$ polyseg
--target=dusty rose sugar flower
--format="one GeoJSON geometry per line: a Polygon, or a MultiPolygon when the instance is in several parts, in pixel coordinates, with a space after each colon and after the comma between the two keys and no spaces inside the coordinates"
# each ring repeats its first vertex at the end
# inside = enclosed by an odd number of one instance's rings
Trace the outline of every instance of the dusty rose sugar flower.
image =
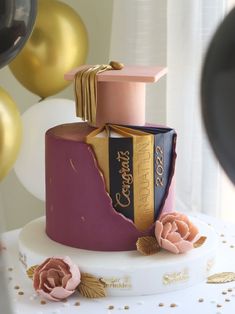
{"type": "Polygon", "coordinates": [[[160,246],[166,250],[176,254],[180,253],[184,253],[188,251],[193,248],[193,244],[198,238],[198,230],[196,226],[190,221],[186,215],[177,212],[168,213],[164,214],[156,221],[155,228],[155,234],[157,241],[160,246]]]}
{"type": "Polygon", "coordinates": [[[33,280],[34,289],[38,292],[37,293],[43,297],[53,301],[59,301],[68,297],[74,293],[80,282],[81,275],[78,266],[73,263],[69,257],[59,258],[53,257],[45,260],[41,265],[37,267],[34,273],[33,280]]]}

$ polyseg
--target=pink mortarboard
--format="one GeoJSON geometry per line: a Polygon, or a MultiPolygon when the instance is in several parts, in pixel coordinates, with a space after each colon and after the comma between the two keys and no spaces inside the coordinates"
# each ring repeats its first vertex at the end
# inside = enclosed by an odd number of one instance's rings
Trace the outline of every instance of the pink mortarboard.
{"type": "MultiPolygon", "coordinates": [[[[152,83],[157,81],[166,74],[167,70],[165,67],[153,66],[125,66],[120,70],[110,70],[97,74],[96,78],[97,80],[96,122],[95,126],[101,126],[107,123],[130,125],[138,125],[140,126],[145,124],[145,89],[146,83],[152,83]]],[[[85,68],[90,67],[85,65],[71,71],[65,75],[65,79],[70,81],[74,80],[77,73],[85,68]]]]}

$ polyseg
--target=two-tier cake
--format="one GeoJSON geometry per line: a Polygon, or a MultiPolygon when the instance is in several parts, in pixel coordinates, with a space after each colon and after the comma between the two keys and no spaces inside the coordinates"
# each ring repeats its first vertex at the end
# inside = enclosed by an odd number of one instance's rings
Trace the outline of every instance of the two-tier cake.
{"type": "Polygon", "coordinates": [[[174,210],[174,177],[176,154],[176,133],[172,128],[148,124],[145,120],[145,83],[156,82],[166,74],[166,69],[159,67],[122,66],[115,62],[110,65],[92,66],[83,66],[67,74],[65,79],[74,80],[76,95],[77,115],[83,118],[84,122],[60,125],[48,130],[46,134],[46,216],[31,222],[22,229],[19,240],[20,260],[28,276],[33,278],[35,289],[44,296],[56,301],[67,297],[75,290],[88,297],[96,297],[108,295],[120,295],[124,296],[153,294],[183,288],[205,279],[214,260],[215,248],[214,231],[207,225],[199,221],[190,221],[188,217],[174,210]]]}

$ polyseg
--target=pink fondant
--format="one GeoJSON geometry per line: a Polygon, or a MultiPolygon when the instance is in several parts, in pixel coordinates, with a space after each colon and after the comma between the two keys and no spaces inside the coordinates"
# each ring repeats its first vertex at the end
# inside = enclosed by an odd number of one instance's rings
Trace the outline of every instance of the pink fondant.
{"type": "MultiPolygon", "coordinates": [[[[105,189],[103,177],[99,169],[91,147],[82,141],[85,135],[84,130],[89,133],[85,123],[78,123],[76,124],[59,126],[49,130],[46,135],[46,233],[53,240],[66,245],[83,249],[103,251],[109,251],[136,250],[136,240],[143,235],[154,235],[154,226],[143,232],[137,230],[133,222],[117,212],[112,206],[112,201],[105,189]],[[79,135],[81,128],[84,134],[81,138],[74,136],[76,127],[79,135]]],[[[173,211],[172,202],[172,183],[171,183],[162,212],[173,211]]]]}
{"type": "Polygon", "coordinates": [[[184,253],[192,249],[193,248],[193,244],[199,233],[197,227],[190,221],[186,215],[176,212],[166,213],[162,214],[160,218],[156,221],[155,228],[155,234],[158,244],[163,248],[175,254],[184,253]]]}
{"type": "MultiPolygon", "coordinates": [[[[109,70],[98,74],[97,77],[97,81],[99,82],[103,81],[104,82],[111,82],[115,81],[122,82],[137,82],[152,83],[157,81],[167,73],[167,68],[165,67],[153,66],[124,66],[124,68],[120,70],[109,70]]],[[[67,73],[64,76],[66,80],[71,81],[74,79],[75,75],[78,71],[80,71],[86,67],[89,67],[89,65],[84,65],[74,69],[67,73]]]]}
{"type": "Polygon", "coordinates": [[[36,268],[34,274],[33,278],[33,282],[34,288],[39,295],[53,301],[59,301],[66,298],[74,293],[80,282],[80,277],[81,277],[79,269],[77,265],[73,264],[72,260],[68,257],[62,258],[57,258],[53,257],[47,259],[40,265],[36,268]]]}
{"type": "MultiPolygon", "coordinates": [[[[143,126],[145,123],[145,83],[155,82],[165,75],[167,70],[163,67],[145,66],[126,66],[121,70],[110,70],[97,74],[97,99],[96,122],[94,125],[98,127],[102,126],[107,123],[130,125],[136,125],[143,126]]],[[[77,72],[89,66],[82,66],[64,75],[66,80],[73,80],[77,72]]]]}
{"type": "Polygon", "coordinates": [[[96,126],[101,126],[107,123],[130,125],[140,125],[140,126],[145,124],[145,84],[137,82],[98,82],[97,107],[96,126]]]}

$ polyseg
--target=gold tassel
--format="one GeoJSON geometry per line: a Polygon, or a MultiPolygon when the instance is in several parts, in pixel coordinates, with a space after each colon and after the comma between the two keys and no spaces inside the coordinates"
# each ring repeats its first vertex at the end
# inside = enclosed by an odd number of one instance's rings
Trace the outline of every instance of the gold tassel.
{"type": "Polygon", "coordinates": [[[115,61],[111,61],[109,65],[96,65],[91,67],[87,67],[76,73],[75,78],[75,91],[76,111],[76,115],[82,118],[84,122],[86,120],[92,125],[96,124],[97,100],[97,74],[101,73],[108,70],[121,70],[124,66],[123,64],[115,61]]]}

